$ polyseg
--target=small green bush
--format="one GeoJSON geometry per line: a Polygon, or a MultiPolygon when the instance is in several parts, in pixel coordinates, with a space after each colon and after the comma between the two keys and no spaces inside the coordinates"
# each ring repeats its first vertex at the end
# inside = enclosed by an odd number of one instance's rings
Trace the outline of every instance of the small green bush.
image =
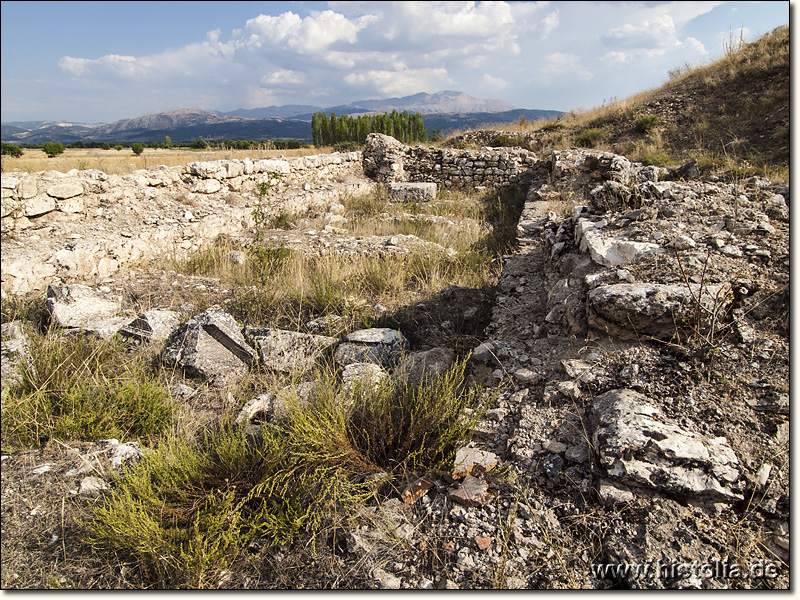
{"type": "Polygon", "coordinates": [[[519,147],[529,149],[529,143],[527,137],[523,135],[517,134],[500,133],[494,136],[492,140],[491,145],[495,147],[519,147]]]}
{"type": "Polygon", "coordinates": [[[138,156],[142,154],[144,150],[144,145],[140,143],[133,143],[131,147],[132,150],[134,154],[138,156]]]}
{"type": "Polygon", "coordinates": [[[636,121],[635,126],[636,131],[640,133],[647,134],[657,126],[659,122],[659,117],[656,115],[648,115],[643,117],[636,121]]]}
{"type": "Polygon", "coordinates": [[[22,384],[4,390],[2,402],[2,440],[4,449],[37,446],[51,439],[92,440],[115,437],[121,439],[157,436],[171,424],[173,409],[167,389],[159,377],[150,371],[149,360],[145,355],[130,355],[126,361],[120,361],[120,343],[99,340],[88,336],[45,335],[33,332],[28,336],[32,365],[22,367],[22,384]]]}
{"type": "Polygon", "coordinates": [[[556,120],[549,122],[544,125],[539,129],[540,131],[551,132],[560,130],[566,127],[562,122],[556,120]]]}
{"type": "Polygon", "coordinates": [[[664,166],[670,163],[671,159],[666,153],[662,151],[649,154],[642,156],[640,160],[644,165],[664,166]]]}
{"type": "Polygon", "coordinates": [[[595,146],[596,142],[601,138],[604,132],[604,128],[588,128],[581,131],[575,138],[575,142],[578,146],[591,148],[595,146]]]}

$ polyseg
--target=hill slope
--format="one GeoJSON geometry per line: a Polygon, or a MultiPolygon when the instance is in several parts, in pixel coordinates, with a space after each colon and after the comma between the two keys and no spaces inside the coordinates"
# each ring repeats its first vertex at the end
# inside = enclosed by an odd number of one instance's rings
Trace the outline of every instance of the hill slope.
{"type": "MultiPolygon", "coordinates": [[[[707,66],[673,72],[669,81],[660,87],[597,109],[567,114],[557,120],[536,123],[510,129],[517,134],[509,141],[540,151],[577,146],[600,148],[623,154],[632,159],[659,165],[674,164],[697,158],[701,168],[721,167],[742,169],[762,174],[765,167],[784,171],[783,176],[788,175],[789,145],[790,34],[788,26],[783,26],[749,44],[742,43],[730,48],[726,56],[707,66]]],[[[449,140],[450,145],[488,142],[472,133],[449,140]]]]}

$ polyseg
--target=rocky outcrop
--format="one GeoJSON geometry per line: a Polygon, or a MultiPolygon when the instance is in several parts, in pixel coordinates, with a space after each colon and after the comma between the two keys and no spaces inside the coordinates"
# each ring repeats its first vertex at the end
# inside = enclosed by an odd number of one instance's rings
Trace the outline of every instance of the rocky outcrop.
{"type": "Polygon", "coordinates": [[[391,201],[396,202],[426,202],[435,199],[437,191],[437,185],[434,183],[389,183],[387,186],[388,196],[391,201]]]}

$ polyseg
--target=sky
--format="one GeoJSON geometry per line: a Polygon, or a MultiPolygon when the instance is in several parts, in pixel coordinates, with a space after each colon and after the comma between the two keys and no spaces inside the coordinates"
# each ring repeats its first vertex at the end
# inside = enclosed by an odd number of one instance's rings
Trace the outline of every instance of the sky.
{"type": "Polygon", "coordinates": [[[1,1],[0,118],[3,122],[38,120],[103,123],[181,107],[223,111],[292,104],[328,107],[360,100],[453,90],[484,98],[504,100],[520,108],[570,111],[591,108],[662,85],[676,68],[705,65],[722,56],[732,42],[749,41],[789,23],[790,1],[746,2],[272,2],[73,2],[1,1]]]}

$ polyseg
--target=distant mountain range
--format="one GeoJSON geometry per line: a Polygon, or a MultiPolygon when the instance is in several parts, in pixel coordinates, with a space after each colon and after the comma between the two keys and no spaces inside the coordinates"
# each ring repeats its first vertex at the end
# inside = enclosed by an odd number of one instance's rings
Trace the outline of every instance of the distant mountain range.
{"type": "Polygon", "coordinates": [[[434,94],[422,93],[398,98],[363,100],[344,105],[325,108],[308,105],[288,105],[220,112],[189,108],[183,108],[147,114],[137,118],[121,120],[106,124],[67,123],[50,121],[7,122],[0,125],[0,136],[3,142],[23,144],[39,144],[47,141],[66,143],[78,141],[91,142],[142,142],[163,141],[167,135],[175,142],[188,142],[196,140],[246,139],[251,140],[274,139],[292,139],[311,141],[310,121],[313,114],[320,111],[342,115],[380,114],[394,110],[421,113],[429,134],[438,129],[445,133],[455,130],[491,123],[514,123],[522,117],[530,121],[558,116],[562,112],[553,110],[521,109],[503,101],[477,98],[461,92],[443,91],[434,94]]]}

